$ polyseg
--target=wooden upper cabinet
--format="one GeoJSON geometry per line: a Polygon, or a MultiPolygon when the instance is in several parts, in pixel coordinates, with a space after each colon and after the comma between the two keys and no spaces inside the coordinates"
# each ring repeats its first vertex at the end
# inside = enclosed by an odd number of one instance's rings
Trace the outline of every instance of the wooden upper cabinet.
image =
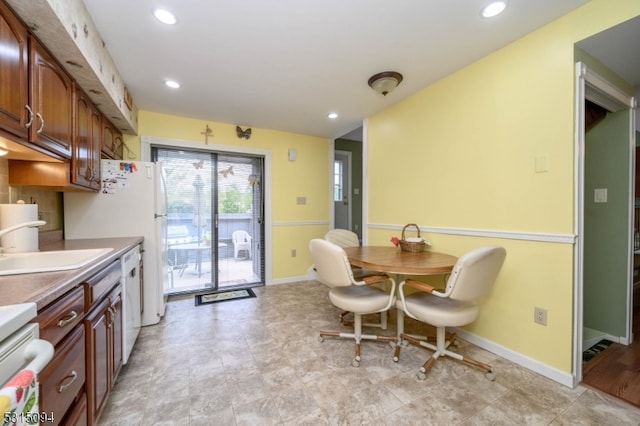
{"type": "Polygon", "coordinates": [[[29,141],[34,144],[67,159],[71,158],[73,128],[72,124],[73,110],[73,92],[74,86],[71,79],[35,38],[30,37],[30,103],[32,114],[32,122],[29,128],[29,141]]]}
{"type": "Polygon", "coordinates": [[[72,183],[96,190],[100,188],[100,154],[102,134],[102,116],[89,99],[82,91],[76,88],[75,93],[75,129],[73,143],[73,152],[71,162],[71,179],[72,183]]]}
{"type": "Polygon", "coordinates": [[[0,118],[0,126],[1,130],[24,140],[28,138],[28,131],[25,125],[28,118],[26,107],[29,101],[28,96],[28,33],[26,29],[4,3],[0,2],[0,118]]]}
{"type": "Polygon", "coordinates": [[[104,119],[103,124],[102,153],[104,158],[113,159],[123,159],[123,141],[122,136],[112,124],[108,120],[104,119]]]}

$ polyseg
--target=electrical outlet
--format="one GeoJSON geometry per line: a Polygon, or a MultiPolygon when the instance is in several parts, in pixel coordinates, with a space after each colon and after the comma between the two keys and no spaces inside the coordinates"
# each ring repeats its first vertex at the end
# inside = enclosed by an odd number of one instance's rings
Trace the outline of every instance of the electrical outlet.
{"type": "Polygon", "coordinates": [[[292,249],[291,252],[291,257],[295,258],[297,255],[297,251],[296,249],[292,249]]]}
{"type": "Polygon", "coordinates": [[[534,307],[534,322],[543,325],[547,326],[547,310],[542,308],[536,307],[534,307]]]}

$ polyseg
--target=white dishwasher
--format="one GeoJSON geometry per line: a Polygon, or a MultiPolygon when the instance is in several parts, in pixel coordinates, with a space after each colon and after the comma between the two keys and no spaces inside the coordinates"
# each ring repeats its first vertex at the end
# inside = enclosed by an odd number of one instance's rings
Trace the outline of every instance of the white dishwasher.
{"type": "Polygon", "coordinates": [[[142,308],[141,304],[142,296],[142,286],[140,274],[140,267],[141,255],[139,246],[137,246],[125,254],[122,261],[123,303],[123,342],[123,346],[124,350],[123,359],[124,364],[126,364],[138,335],[141,327],[141,318],[142,308]]]}

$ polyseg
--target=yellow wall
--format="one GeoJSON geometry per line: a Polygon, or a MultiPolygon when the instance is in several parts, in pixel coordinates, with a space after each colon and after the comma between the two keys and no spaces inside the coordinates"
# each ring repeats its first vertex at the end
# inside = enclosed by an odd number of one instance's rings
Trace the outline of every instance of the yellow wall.
{"type": "MultiPolygon", "coordinates": [[[[329,211],[329,190],[328,177],[329,141],[321,138],[266,129],[253,128],[251,138],[247,140],[237,138],[235,125],[168,115],[147,111],[139,111],[139,135],[174,139],[204,142],[204,136],[200,134],[208,123],[214,136],[209,138],[209,143],[213,144],[234,145],[270,151],[272,156],[272,196],[271,211],[273,224],[272,231],[272,246],[266,248],[272,252],[272,278],[276,280],[305,275],[312,262],[308,250],[308,242],[311,238],[322,237],[328,229],[329,211]],[[291,147],[297,151],[297,161],[288,161],[288,151],[291,147]],[[306,205],[300,205],[296,203],[297,197],[306,197],[306,205]],[[297,254],[295,258],[291,257],[291,249],[296,249],[297,254]]],[[[134,158],[140,158],[140,137],[127,135],[124,139],[134,158]]]]}
{"type": "MultiPolygon", "coordinates": [[[[593,0],[584,6],[438,82],[368,120],[368,240],[370,244],[388,244],[389,237],[400,233],[380,229],[379,224],[417,223],[422,226],[466,228],[494,231],[533,232],[568,235],[574,232],[574,43],[605,29],[640,14],[640,2],[633,0],[593,0]],[[535,173],[535,157],[548,157],[549,172],[535,173]]],[[[434,250],[458,254],[478,245],[496,243],[505,246],[508,252],[506,264],[479,320],[468,329],[480,336],[567,373],[571,372],[572,322],[573,248],[571,244],[435,234],[427,237],[434,242],[434,250]],[[533,323],[534,305],[548,309],[548,327],[533,323]]]]}

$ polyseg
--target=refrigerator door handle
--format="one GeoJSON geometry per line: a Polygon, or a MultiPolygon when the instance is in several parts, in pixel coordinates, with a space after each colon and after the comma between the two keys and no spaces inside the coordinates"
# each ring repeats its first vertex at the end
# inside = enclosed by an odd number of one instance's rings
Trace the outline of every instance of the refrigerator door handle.
{"type": "Polygon", "coordinates": [[[162,217],[167,217],[167,214],[160,214],[154,213],[154,218],[156,219],[162,217]]]}

